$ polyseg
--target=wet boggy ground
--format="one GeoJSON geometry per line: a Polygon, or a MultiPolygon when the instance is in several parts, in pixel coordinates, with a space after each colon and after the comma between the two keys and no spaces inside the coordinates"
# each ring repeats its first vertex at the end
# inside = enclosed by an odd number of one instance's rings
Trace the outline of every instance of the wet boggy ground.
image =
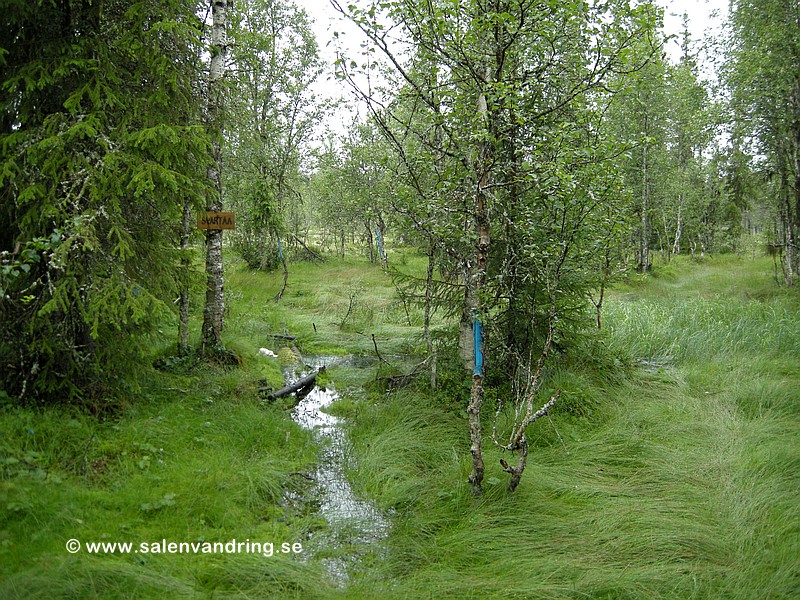
{"type": "MultiPolygon", "coordinates": [[[[362,556],[376,551],[389,532],[390,522],[369,500],[356,496],[345,473],[345,460],[353,468],[352,457],[348,458],[348,440],[340,419],[323,411],[339,397],[334,389],[315,386],[301,398],[291,413],[293,420],[305,429],[313,431],[322,448],[319,461],[313,472],[309,474],[313,482],[309,491],[300,498],[294,497],[294,501],[313,502],[318,513],[327,522],[327,528],[309,534],[306,556],[329,556],[322,558],[333,578],[342,582],[346,581],[351,570],[357,568],[362,556]]],[[[336,356],[323,356],[310,360],[309,364],[289,366],[284,371],[285,382],[290,383],[315,370],[342,361],[336,356]]]]}

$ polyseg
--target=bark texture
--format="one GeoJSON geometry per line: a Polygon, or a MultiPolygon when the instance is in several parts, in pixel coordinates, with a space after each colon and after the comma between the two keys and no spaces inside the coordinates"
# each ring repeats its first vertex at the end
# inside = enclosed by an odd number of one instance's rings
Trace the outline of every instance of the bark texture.
{"type": "Polygon", "coordinates": [[[315,384],[315,380],[319,373],[325,371],[324,367],[321,367],[320,369],[309,374],[288,385],[283,388],[268,395],[268,400],[272,400],[280,398],[295,392],[300,392],[309,388],[315,384]]]}
{"type": "MultiPolygon", "coordinates": [[[[234,0],[212,0],[212,39],[210,69],[208,85],[208,126],[212,134],[212,162],[208,175],[212,183],[212,191],[209,195],[206,210],[220,212],[223,208],[221,179],[222,171],[222,127],[220,110],[223,96],[221,87],[224,74],[228,47],[227,34],[228,9],[232,6],[234,0]]],[[[206,298],[202,331],[202,351],[206,352],[212,348],[220,346],[224,323],[224,281],[222,247],[222,230],[206,230],[206,266],[205,270],[207,279],[206,298]]]]}
{"type": "Polygon", "coordinates": [[[188,256],[192,212],[190,203],[185,202],[183,207],[181,233],[180,236],[180,246],[182,255],[181,260],[181,273],[179,305],[179,338],[178,345],[180,355],[186,355],[189,353],[189,344],[188,340],[189,324],[190,301],[189,284],[189,271],[191,266],[191,262],[188,256]]]}
{"type": "Polygon", "coordinates": [[[428,260],[426,278],[424,313],[424,321],[423,326],[427,352],[429,358],[431,362],[430,381],[431,390],[435,390],[437,385],[437,360],[436,351],[433,344],[430,328],[433,294],[432,290],[435,264],[435,248],[432,242],[429,246],[428,260]]]}
{"type": "MultiPolygon", "coordinates": [[[[489,171],[491,159],[490,141],[483,141],[480,146],[478,160],[476,165],[479,176],[475,197],[475,219],[477,238],[475,257],[475,266],[471,288],[470,302],[473,321],[479,317],[482,309],[481,296],[485,287],[489,252],[491,243],[489,210],[487,192],[489,184],[489,171]]],[[[482,483],[484,475],[484,462],[482,452],[481,412],[484,395],[483,371],[476,361],[476,367],[474,371],[468,408],[468,416],[470,436],[470,450],[473,464],[469,479],[474,495],[482,494],[482,483]]],[[[478,100],[478,114],[484,126],[488,128],[489,121],[486,95],[482,93],[478,100]]]]}

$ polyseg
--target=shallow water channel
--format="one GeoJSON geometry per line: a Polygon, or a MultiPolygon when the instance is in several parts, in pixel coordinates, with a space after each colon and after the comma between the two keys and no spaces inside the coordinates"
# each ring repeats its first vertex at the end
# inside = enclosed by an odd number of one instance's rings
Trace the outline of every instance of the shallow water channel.
{"type": "MultiPolygon", "coordinates": [[[[327,528],[309,535],[309,540],[304,546],[304,556],[320,556],[334,581],[344,584],[366,555],[380,553],[383,541],[389,534],[390,522],[382,512],[366,499],[356,496],[345,473],[345,462],[350,470],[355,466],[349,449],[349,444],[341,419],[323,411],[339,397],[334,388],[326,389],[315,385],[295,406],[291,414],[293,420],[305,429],[311,430],[322,447],[318,463],[310,475],[313,481],[311,491],[303,498],[292,498],[296,503],[298,500],[317,503],[319,515],[327,522],[327,528]]],[[[297,365],[288,367],[283,371],[286,382],[291,383],[316,369],[341,361],[338,357],[324,356],[313,359],[305,366],[297,365]]]]}

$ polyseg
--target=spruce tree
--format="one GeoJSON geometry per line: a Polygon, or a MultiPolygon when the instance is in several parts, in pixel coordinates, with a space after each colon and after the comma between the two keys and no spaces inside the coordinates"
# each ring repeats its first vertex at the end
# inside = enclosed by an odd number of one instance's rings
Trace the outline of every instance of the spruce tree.
{"type": "Polygon", "coordinates": [[[197,205],[204,196],[208,143],[204,128],[196,126],[201,29],[194,1],[180,0],[36,2],[14,0],[2,16],[0,31],[0,191],[0,345],[0,384],[9,396],[57,401],[101,399],[130,374],[150,333],[176,297],[179,270],[178,231],[184,202],[197,205]]]}

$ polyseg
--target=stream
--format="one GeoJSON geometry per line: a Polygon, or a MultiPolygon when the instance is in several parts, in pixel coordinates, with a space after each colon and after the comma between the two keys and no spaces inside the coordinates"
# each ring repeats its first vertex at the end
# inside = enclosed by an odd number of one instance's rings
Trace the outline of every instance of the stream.
{"type": "MultiPolygon", "coordinates": [[[[371,502],[356,495],[350,484],[345,471],[345,461],[349,469],[353,467],[348,441],[340,419],[323,411],[339,397],[334,388],[326,389],[315,385],[297,404],[291,412],[292,419],[306,430],[311,430],[322,448],[318,462],[310,476],[313,480],[312,489],[308,494],[318,505],[318,513],[326,520],[327,528],[310,534],[305,555],[311,557],[318,555],[335,557],[320,557],[332,578],[340,584],[346,584],[351,570],[357,569],[359,563],[367,554],[381,551],[381,542],[389,535],[390,521],[371,502]],[[346,549],[347,556],[342,556],[342,549],[346,549]]],[[[341,359],[333,356],[322,356],[311,360],[310,364],[289,366],[284,371],[285,382],[290,383],[318,368],[329,365],[341,359]]],[[[308,502],[308,498],[293,498],[293,502],[302,501],[308,502]]]]}

